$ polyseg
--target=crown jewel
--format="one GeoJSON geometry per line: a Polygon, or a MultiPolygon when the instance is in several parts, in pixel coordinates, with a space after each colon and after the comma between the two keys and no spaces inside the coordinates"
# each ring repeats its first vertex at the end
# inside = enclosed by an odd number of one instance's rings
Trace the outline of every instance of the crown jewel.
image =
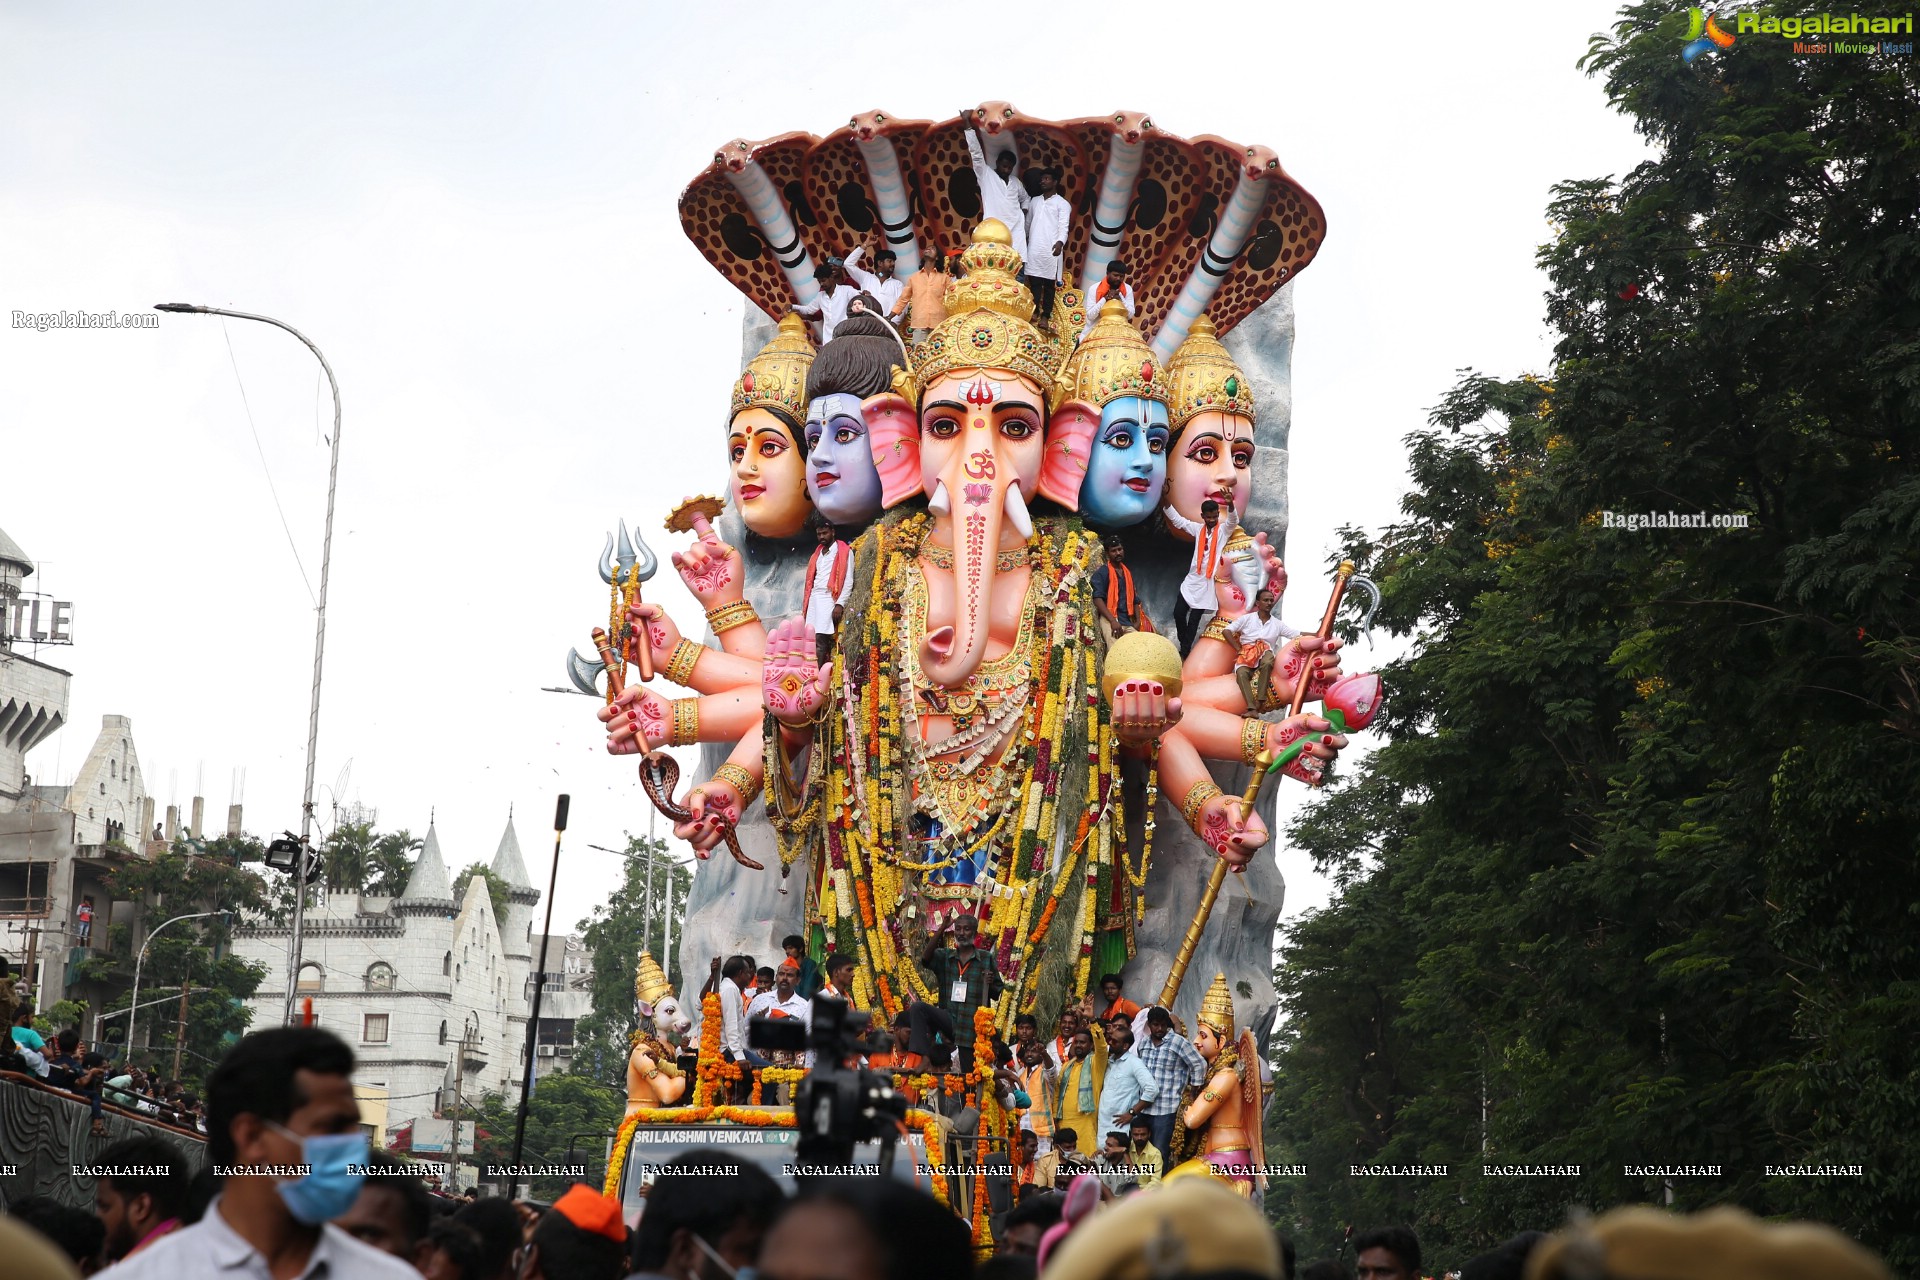
{"type": "Polygon", "coordinates": [[[643,1003],[654,1004],[673,994],[671,986],[661,968],[649,951],[642,951],[638,960],[635,988],[636,997],[643,1003]]]}
{"type": "Polygon", "coordinates": [[[1223,973],[1217,973],[1203,999],[1197,1020],[1214,1029],[1223,1040],[1231,1036],[1234,1028],[1234,1012],[1231,992],[1223,973]]]}
{"type": "Polygon", "coordinates": [[[1220,341],[1210,317],[1204,313],[1195,319],[1188,336],[1173,356],[1166,374],[1170,386],[1169,403],[1170,425],[1176,433],[1198,413],[1212,411],[1236,414],[1255,421],[1255,406],[1245,377],[1220,341]]]}
{"type": "Polygon", "coordinates": [[[1012,248],[1010,232],[1000,220],[988,218],[975,227],[970,247],[961,255],[966,275],[948,285],[944,296],[949,317],[934,329],[917,353],[920,362],[913,372],[915,393],[920,393],[954,368],[1001,368],[1032,379],[1044,392],[1050,388],[1060,361],[1060,350],[1041,336],[1031,322],[1035,307],[1030,291],[1016,278],[1024,262],[1012,248]]]}
{"type": "Polygon", "coordinates": [[[806,408],[805,383],[815,353],[806,322],[797,315],[789,314],[781,319],[775,337],[752,359],[732,390],[729,421],[747,408],[781,409],[795,421],[804,421],[806,408]]]}
{"type": "Polygon", "coordinates": [[[1093,328],[1072,355],[1060,377],[1055,397],[1055,407],[1068,400],[1080,400],[1100,409],[1121,396],[1137,396],[1165,402],[1168,394],[1167,375],[1117,298],[1106,300],[1093,328]]]}

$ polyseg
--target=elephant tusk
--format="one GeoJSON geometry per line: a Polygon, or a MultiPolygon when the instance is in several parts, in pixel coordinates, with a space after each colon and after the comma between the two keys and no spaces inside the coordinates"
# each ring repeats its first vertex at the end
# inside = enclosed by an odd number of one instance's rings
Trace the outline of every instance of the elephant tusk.
{"type": "Polygon", "coordinates": [[[1026,504],[1019,486],[1016,482],[1007,486],[1005,502],[1005,515],[1022,537],[1028,539],[1032,538],[1034,530],[1026,504]]]}
{"type": "Polygon", "coordinates": [[[948,516],[951,512],[950,499],[943,480],[936,481],[936,486],[928,502],[928,511],[937,516],[948,516]]]}

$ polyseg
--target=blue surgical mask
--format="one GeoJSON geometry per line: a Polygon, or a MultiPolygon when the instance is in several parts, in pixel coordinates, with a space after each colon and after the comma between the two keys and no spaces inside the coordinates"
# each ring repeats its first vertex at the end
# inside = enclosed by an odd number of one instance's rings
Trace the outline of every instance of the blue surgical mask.
{"type": "Polygon", "coordinates": [[[750,1264],[736,1268],[729,1266],[714,1248],[704,1239],[694,1232],[692,1239],[713,1264],[730,1280],[758,1280],[758,1271],[750,1264]]]}
{"type": "Polygon", "coordinates": [[[300,1135],[270,1120],[266,1126],[302,1147],[302,1161],[310,1170],[305,1176],[280,1183],[277,1190],[293,1217],[304,1224],[317,1227],[349,1211],[360,1191],[369,1154],[368,1136],[362,1131],[331,1135],[300,1135]]]}

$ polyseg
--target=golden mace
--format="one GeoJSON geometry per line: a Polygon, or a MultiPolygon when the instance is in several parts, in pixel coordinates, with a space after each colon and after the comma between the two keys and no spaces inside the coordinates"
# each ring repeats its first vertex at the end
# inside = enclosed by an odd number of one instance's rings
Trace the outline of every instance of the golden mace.
{"type": "MultiPolygon", "coordinates": [[[[1224,858],[1217,857],[1194,919],[1185,933],[1159,997],[1156,1003],[1170,1012],[1194,953],[1207,924],[1228,872],[1228,865],[1224,858]]],[[[1334,621],[1355,568],[1353,561],[1343,561],[1338,567],[1331,595],[1316,636],[1323,640],[1331,638],[1334,621]]],[[[1251,815],[1265,780],[1274,763],[1272,751],[1263,748],[1253,761],[1251,777],[1240,799],[1244,814],[1251,815]]],[[[1303,662],[1293,695],[1289,716],[1300,715],[1311,682],[1313,666],[1310,660],[1303,662]]]]}

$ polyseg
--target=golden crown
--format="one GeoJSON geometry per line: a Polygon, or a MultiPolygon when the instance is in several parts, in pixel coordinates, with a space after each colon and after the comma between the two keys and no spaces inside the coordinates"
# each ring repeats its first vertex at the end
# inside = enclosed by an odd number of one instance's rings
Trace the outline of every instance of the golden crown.
{"type": "Polygon", "coordinates": [[[642,950],[638,960],[635,988],[636,997],[642,1002],[651,1005],[673,995],[672,987],[657,961],[651,955],[650,951],[642,950]]]}
{"type": "Polygon", "coordinates": [[[1208,411],[1234,413],[1255,421],[1254,399],[1246,378],[1219,340],[1210,317],[1203,313],[1195,320],[1189,334],[1171,360],[1168,368],[1170,425],[1176,433],[1196,414],[1208,411]]]}
{"type": "Polygon", "coordinates": [[[948,285],[944,295],[949,317],[936,327],[916,353],[919,362],[911,377],[917,395],[954,368],[983,368],[1007,370],[1033,379],[1045,394],[1051,389],[1061,353],[1030,323],[1035,309],[1031,292],[1017,279],[1023,260],[1012,248],[1010,232],[1002,221],[988,218],[975,227],[970,247],[961,255],[966,275],[948,285]]]}
{"type": "Polygon", "coordinates": [[[1231,1036],[1234,1028],[1234,1010],[1231,992],[1223,973],[1217,973],[1202,1001],[1197,1020],[1214,1029],[1223,1040],[1231,1036]]]}
{"type": "Polygon", "coordinates": [[[1107,300],[1092,330],[1076,349],[1059,379],[1054,408],[1068,400],[1080,400],[1100,409],[1121,396],[1138,396],[1165,402],[1167,398],[1166,373],[1117,298],[1107,300]]]}
{"type": "Polygon", "coordinates": [[[808,372],[816,353],[806,322],[791,312],[780,320],[777,334],[751,361],[732,389],[729,422],[743,410],[751,408],[779,409],[797,422],[804,420],[807,403],[805,389],[808,372]]]}

